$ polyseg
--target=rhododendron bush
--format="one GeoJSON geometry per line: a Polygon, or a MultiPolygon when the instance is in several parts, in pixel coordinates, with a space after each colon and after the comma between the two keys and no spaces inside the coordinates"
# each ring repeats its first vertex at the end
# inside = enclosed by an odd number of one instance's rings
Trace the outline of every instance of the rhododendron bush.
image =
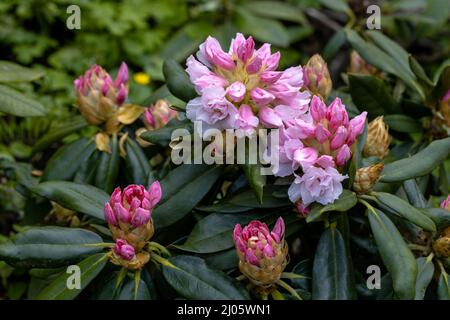
{"type": "MultiPolygon", "coordinates": [[[[11,274],[20,274],[25,291],[19,297],[33,299],[222,299],[244,300],[450,299],[450,135],[450,66],[448,56],[431,67],[419,55],[411,54],[382,30],[366,30],[355,24],[356,16],[344,1],[345,11],[326,4],[323,15],[333,8],[351,21],[312,52],[271,40],[248,27],[238,24],[226,32],[206,34],[200,42],[190,41],[190,49],[180,60],[165,56],[158,85],[145,100],[136,98],[134,81],[142,81],[143,74],[136,74],[137,64],[126,59],[110,69],[94,63],[74,77],[70,103],[75,107],[69,121],[54,126],[33,144],[28,157],[0,156],[0,174],[12,193],[25,202],[22,219],[9,229],[0,243],[0,275],[5,283],[12,281],[11,274]],[[70,270],[79,269],[79,286],[70,270]]],[[[46,108],[20,92],[20,85],[37,79],[34,69],[0,61],[0,111],[4,116],[45,117],[46,108]]],[[[251,20],[257,24],[266,21],[285,27],[264,10],[267,17],[251,20]]],[[[286,10],[297,7],[291,2],[284,4],[286,10]]],[[[239,14],[246,16],[248,7],[239,14]]]]}

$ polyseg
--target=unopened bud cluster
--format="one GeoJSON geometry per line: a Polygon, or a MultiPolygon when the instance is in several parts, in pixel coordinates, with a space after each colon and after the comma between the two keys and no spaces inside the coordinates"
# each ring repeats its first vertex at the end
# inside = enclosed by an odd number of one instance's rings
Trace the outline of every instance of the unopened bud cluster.
{"type": "Polygon", "coordinates": [[[129,185],[122,191],[119,187],[115,189],[109,201],[105,205],[104,210],[105,218],[111,232],[112,236],[116,243],[109,255],[111,261],[128,269],[139,269],[149,260],[149,256],[148,252],[142,251],[148,240],[154,235],[154,229],[151,217],[152,210],[161,199],[161,188],[159,182],[155,181],[147,191],[143,185],[129,185]]]}

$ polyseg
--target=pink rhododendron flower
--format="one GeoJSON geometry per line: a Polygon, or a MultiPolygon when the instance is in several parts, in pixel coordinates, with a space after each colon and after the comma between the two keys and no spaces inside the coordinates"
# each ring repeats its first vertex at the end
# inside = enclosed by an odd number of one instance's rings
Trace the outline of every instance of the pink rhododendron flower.
{"type": "Polygon", "coordinates": [[[238,33],[231,43],[229,51],[225,52],[216,39],[209,37],[201,44],[196,58],[191,55],[187,60],[187,72],[199,95],[200,96],[188,102],[186,109],[188,118],[193,121],[201,121],[206,125],[205,130],[209,128],[224,129],[237,129],[242,127],[242,114],[248,114],[248,108],[252,109],[252,115],[259,118],[258,124],[252,118],[251,125],[256,127],[259,123],[273,127],[280,127],[285,119],[286,110],[279,114],[279,110],[272,114],[267,109],[275,109],[281,105],[285,109],[291,109],[289,113],[291,122],[296,116],[306,113],[309,101],[309,92],[299,92],[303,85],[303,75],[301,67],[293,67],[283,71],[276,71],[280,57],[279,51],[272,54],[269,43],[263,44],[259,49],[255,50],[255,44],[251,36],[246,39],[242,34],[238,33]],[[243,105],[246,110],[241,112],[243,105]]]}
{"type": "Polygon", "coordinates": [[[294,183],[290,187],[288,191],[289,198],[294,203],[301,199],[302,205],[306,207],[313,202],[317,202],[324,205],[331,203],[339,197],[343,190],[341,182],[348,177],[340,174],[335,168],[331,167],[323,168],[312,166],[305,170],[302,176],[296,176],[294,183]]]}
{"type": "Polygon", "coordinates": [[[164,100],[158,100],[155,104],[151,105],[144,113],[144,117],[145,123],[147,128],[151,130],[158,129],[163,127],[171,120],[178,116],[178,112],[170,108],[169,104],[164,100]]]}

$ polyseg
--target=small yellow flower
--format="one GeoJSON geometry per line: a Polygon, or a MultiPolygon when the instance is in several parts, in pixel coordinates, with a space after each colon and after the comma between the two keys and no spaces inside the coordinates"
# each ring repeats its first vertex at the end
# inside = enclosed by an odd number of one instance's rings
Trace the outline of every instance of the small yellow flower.
{"type": "Polygon", "coordinates": [[[138,84],[143,85],[147,85],[150,83],[151,79],[149,75],[143,72],[138,72],[133,76],[133,80],[138,84]]]}

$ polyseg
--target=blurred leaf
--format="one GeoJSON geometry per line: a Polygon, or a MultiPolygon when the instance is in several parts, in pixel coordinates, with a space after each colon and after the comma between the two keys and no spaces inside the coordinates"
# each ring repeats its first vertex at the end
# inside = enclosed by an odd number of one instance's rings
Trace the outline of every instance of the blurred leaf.
{"type": "Polygon", "coordinates": [[[34,100],[27,97],[21,93],[6,86],[0,85],[0,112],[17,116],[23,117],[44,116],[46,112],[45,108],[38,102],[34,100]]]}
{"type": "Polygon", "coordinates": [[[242,7],[237,8],[238,17],[237,24],[245,35],[251,35],[257,40],[263,42],[267,42],[279,47],[286,48],[289,44],[289,35],[286,29],[282,24],[275,20],[268,19],[259,17],[253,15],[252,11],[249,11],[242,7]]]}
{"type": "Polygon", "coordinates": [[[280,1],[252,1],[243,4],[244,8],[259,16],[273,19],[277,19],[300,23],[304,25],[308,23],[306,18],[303,13],[301,9],[291,4],[280,1]]]}
{"type": "Polygon", "coordinates": [[[56,141],[58,141],[76,131],[80,130],[88,125],[84,119],[80,116],[76,116],[70,119],[70,123],[66,123],[53,129],[35,143],[32,153],[34,154],[43,150],[51,144],[56,141]]]}
{"type": "Polygon", "coordinates": [[[188,131],[186,132],[192,133],[194,129],[193,123],[189,120],[182,120],[172,119],[167,125],[159,129],[148,131],[142,133],[141,138],[151,143],[166,147],[170,144],[174,131],[178,129],[184,129],[188,131]]]}
{"type": "Polygon", "coordinates": [[[336,55],[340,48],[344,45],[346,41],[346,37],[345,32],[342,28],[341,30],[335,32],[325,46],[323,50],[323,57],[325,61],[330,59],[336,55]]]}
{"type": "Polygon", "coordinates": [[[445,271],[441,270],[441,273],[439,277],[438,284],[437,295],[439,300],[450,300],[450,284],[448,275],[445,271]]]}
{"type": "Polygon", "coordinates": [[[320,3],[330,9],[336,11],[346,13],[348,14],[351,10],[345,0],[319,0],[320,3]]]}
{"type": "Polygon", "coordinates": [[[394,114],[390,115],[385,115],[383,121],[390,127],[388,128],[398,132],[408,133],[421,132],[423,129],[421,123],[415,119],[403,114],[394,114]]]}
{"type": "Polygon", "coordinates": [[[370,119],[372,119],[378,116],[388,113],[394,113],[399,110],[398,106],[383,81],[370,75],[366,75],[348,74],[349,79],[351,98],[360,111],[367,111],[370,119]]]}
{"type": "Polygon", "coordinates": [[[32,69],[24,67],[12,62],[6,61],[0,61],[0,82],[13,82],[32,81],[40,78],[45,75],[44,71],[40,70],[32,69]]]}

